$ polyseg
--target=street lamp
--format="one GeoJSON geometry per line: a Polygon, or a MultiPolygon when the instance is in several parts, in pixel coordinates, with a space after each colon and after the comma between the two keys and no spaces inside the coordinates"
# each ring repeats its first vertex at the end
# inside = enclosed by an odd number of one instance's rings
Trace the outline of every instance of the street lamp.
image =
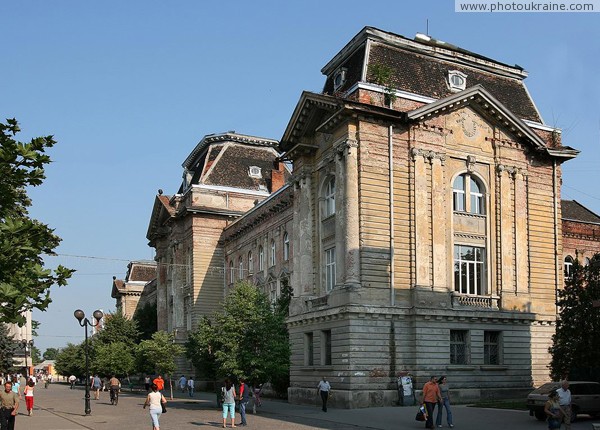
{"type": "Polygon", "coordinates": [[[28,377],[30,376],[27,357],[28,353],[28,352],[32,351],[33,346],[34,344],[34,340],[32,339],[28,341],[25,339],[23,339],[18,342],[20,346],[24,349],[25,359],[25,366],[27,374],[27,378],[28,377]]]}
{"type": "Polygon", "coordinates": [[[89,364],[88,336],[87,326],[95,327],[99,325],[100,321],[103,317],[103,312],[99,310],[93,311],[93,316],[95,323],[90,322],[89,318],[85,318],[85,314],[82,310],[78,309],[74,313],[75,318],[77,319],[81,327],[84,327],[85,333],[85,367],[86,371],[85,394],[85,414],[87,415],[91,414],[90,395],[90,387],[89,364]]]}

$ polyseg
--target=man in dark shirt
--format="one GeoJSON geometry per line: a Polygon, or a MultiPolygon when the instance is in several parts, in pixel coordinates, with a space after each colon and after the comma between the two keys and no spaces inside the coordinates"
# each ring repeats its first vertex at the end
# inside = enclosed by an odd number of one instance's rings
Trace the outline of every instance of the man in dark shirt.
{"type": "Polygon", "coordinates": [[[16,417],[19,405],[19,399],[18,394],[12,391],[12,383],[7,381],[4,385],[4,391],[0,392],[0,430],[14,430],[15,424],[15,417],[16,417]]]}

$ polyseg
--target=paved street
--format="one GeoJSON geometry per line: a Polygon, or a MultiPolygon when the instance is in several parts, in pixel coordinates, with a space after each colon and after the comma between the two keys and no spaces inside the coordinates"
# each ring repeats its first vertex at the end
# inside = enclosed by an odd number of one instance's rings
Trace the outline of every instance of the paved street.
{"type": "MultiPolygon", "coordinates": [[[[123,393],[117,406],[110,405],[108,392],[103,392],[99,401],[91,400],[92,415],[84,416],[84,392],[82,388],[71,390],[66,385],[54,384],[48,389],[40,387],[36,390],[34,416],[27,417],[23,401],[16,424],[17,430],[78,430],[82,429],[103,430],[126,430],[151,429],[148,410],[142,409],[144,395],[123,393]]],[[[295,430],[318,429],[379,429],[383,430],[422,429],[424,424],[415,421],[416,407],[388,407],[351,410],[331,409],[326,413],[321,412],[316,402],[314,407],[290,405],[284,402],[266,399],[256,415],[248,414],[248,429],[288,429],[295,430]]],[[[221,413],[216,409],[215,396],[199,392],[193,400],[178,393],[176,398],[168,403],[168,412],[161,417],[161,430],[180,429],[222,428],[221,413]]],[[[526,411],[513,411],[453,406],[455,428],[459,430],[522,430],[526,429],[545,430],[547,425],[530,417],[526,411]]],[[[585,416],[573,425],[572,430],[591,430],[592,419],[585,416]]],[[[236,420],[239,424],[239,413],[236,420]]]]}

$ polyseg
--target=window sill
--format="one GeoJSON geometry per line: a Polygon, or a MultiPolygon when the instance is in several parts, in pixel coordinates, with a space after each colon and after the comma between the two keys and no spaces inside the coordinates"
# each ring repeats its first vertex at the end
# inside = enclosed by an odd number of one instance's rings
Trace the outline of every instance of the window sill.
{"type": "Polygon", "coordinates": [[[476,370],[477,366],[471,365],[470,365],[451,364],[446,366],[446,369],[450,371],[472,371],[476,370]]]}
{"type": "Polygon", "coordinates": [[[482,365],[481,367],[480,365],[480,370],[485,371],[503,371],[508,370],[508,366],[504,365],[482,365]]]}
{"type": "Polygon", "coordinates": [[[305,366],[300,366],[299,365],[298,370],[305,371],[333,371],[333,366],[331,365],[312,365],[314,366],[307,365],[303,365],[305,366]]]}

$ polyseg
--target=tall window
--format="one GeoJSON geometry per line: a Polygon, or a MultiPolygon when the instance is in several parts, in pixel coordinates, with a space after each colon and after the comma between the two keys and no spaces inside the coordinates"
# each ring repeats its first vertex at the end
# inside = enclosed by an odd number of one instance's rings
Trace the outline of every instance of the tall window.
{"type": "Polygon", "coordinates": [[[289,260],[290,246],[288,233],[286,232],[283,237],[283,259],[284,261],[288,261],[289,260]]]}
{"type": "Polygon", "coordinates": [[[564,265],[564,277],[566,280],[570,280],[572,276],[573,266],[574,261],[572,257],[570,255],[566,257],[565,256],[564,265]]]}
{"type": "Polygon", "coordinates": [[[486,294],[485,287],[485,252],[484,248],[460,245],[455,245],[454,266],[455,283],[454,287],[455,291],[463,294],[478,295],[482,295],[486,294]]]}
{"type": "Polygon", "coordinates": [[[468,331],[464,330],[450,330],[450,364],[469,364],[468,338],[468,331]]]}
{"type": "Polygon", "coordinates": [[[230,260],[229,265],[230,279],[230,283],[234,283],[235,279],[235,273],[234,264],[233,260],[230,260]]]}
{"type": "Polygon", "coordinates": [[[327,182],[325,186],[324,190],[323,199],[324,197],[323,216],[324,218],[335,214],[335,177],[331,177],[327,182]]]}
{"type": "Polygon", "coordinates": [[[335,285],[336,275],[336,268],[335,247],[325,250],[325,281],[326,291],[329,292],[333,289],[335,285]]]}
{"type": "Polygon", "coordinates": [[[467,212],[481,215],[485,214],[484,196],[483,187],[477,179],[476,179],[468,173],[465,173],[458,176],[455,180],[453,186],[453,210],[459,212],[467,212]]]}
{"type": "Polygon", "coordinates": [[[277,280],[273,279],[269,281],[268,285],[269,293],[268,291],[270,301],[273,306],[276,302],[279,296],[277,286],[277,280]]]}
{"type": "Polygon", "coordinates": [[[500,332],[496,331],[484,331],[484,364],[491,365],[495,365],[500,364],[500,332]]]}
{"type": "Polygon", "coordinates": [[[241,256],[240,255],[238,262],[238,277],[239,279],[243,279],[244,275],[243,264],[243,260],[241,256]]]}
{"type": "Polygon", "coordinates": [[[307,366],[313,366],[314,364],[313,355],[313,334],[314,333],[310,332],[304,334],[304,364],[307,366]]]}
{"type": "Polygon", "coordinates": [[[270,267],[275,266],[276,258],[276,247],[275,240],[271,240],[271,244],[270,261],[270,267]]]}
{"type": "Polygon", "coordinates": [[[332,353],[331,330],[322,330],[321,333],[321,365],[332,365],[332,353]]]}
{"type": "Polygon", "coordinates": [[[258,254],[259,252],[258,259],[258,266],[259,271],[263,271],[264,269],[264,250],[262,246],[263,245],[259,246],[259,249],[258,254]]]}
{"type": "Polygon", "coordinates": [[[248,273],[251,274],[252,274],[254,270],[253,263],[253,256],[251,251],[249,252],[248,253],[248,273]]]}

